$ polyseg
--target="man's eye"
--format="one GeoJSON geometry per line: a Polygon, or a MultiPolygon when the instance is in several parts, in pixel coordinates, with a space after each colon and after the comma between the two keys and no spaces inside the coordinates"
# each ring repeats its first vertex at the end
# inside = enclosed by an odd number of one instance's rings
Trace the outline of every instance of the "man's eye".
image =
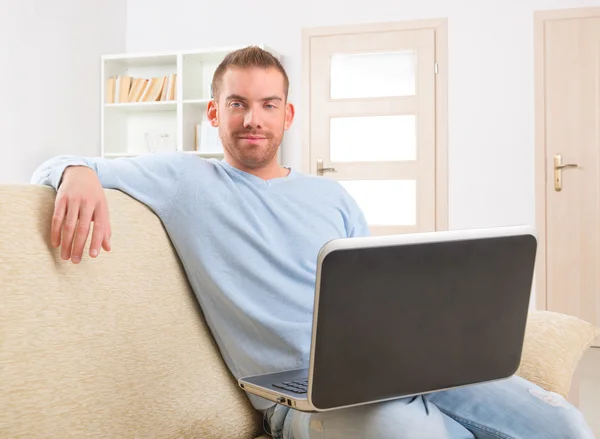
{"type": "Polygon", "coordinates": [[[276,108],[275,105],[271,104],[266,104],[266,107],[270,109],[272,109],[276,108]]]}
{"type": "Polygon", "coordinates": [[[230,105],[233,107],[238,108],[242,106],[243,105],[239,102],[232,102],[230,105]]]}

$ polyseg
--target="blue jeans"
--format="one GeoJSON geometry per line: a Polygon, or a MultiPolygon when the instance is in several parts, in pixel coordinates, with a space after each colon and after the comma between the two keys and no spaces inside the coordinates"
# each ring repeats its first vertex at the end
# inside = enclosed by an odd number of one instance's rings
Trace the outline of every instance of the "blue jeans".
{"type": "Polygon", "coordinates": [[[274,439],[485,439],[595,439],[593,434],[579,411],[558,394],[545,391],[539,387],[517,376],[505,380],[469,386],[420,396],[320,413],[303,413],[278,404],[264,411],[265,426],[274,439]]]}

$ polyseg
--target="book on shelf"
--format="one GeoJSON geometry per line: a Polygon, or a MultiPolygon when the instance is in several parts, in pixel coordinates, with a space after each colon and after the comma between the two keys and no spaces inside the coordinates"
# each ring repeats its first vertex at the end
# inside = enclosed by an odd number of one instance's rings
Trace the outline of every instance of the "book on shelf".
{"type": "Polygon", "coordinates": [[[110,77],[107,80],[105,98],[105,103],[109,104],[118,103],[131,103],[148,102],[171,101],[175,100],[177,93],[177,74],[174,73],[167,76],[147,78],[127,76],[122,75],[110,77]]]}

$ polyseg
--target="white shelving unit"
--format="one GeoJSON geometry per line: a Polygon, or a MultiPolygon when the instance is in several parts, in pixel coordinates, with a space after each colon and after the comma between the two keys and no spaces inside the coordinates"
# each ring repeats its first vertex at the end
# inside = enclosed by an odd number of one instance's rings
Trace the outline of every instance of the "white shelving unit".
{"type": "MultiPolygon", "coordinates": [[[[142,154],[163,151],[180,151],[205,157],[223,157],[222,147],[216,128],[210,127],[206,115],[207,105],[211,98],[210,88],[214,71],[226,55],[242,46],[153,53],[116,54],[103,56],[101,66],[101,156],[111,158],[136,156],[142,154]],[[159,77],[167,77],[176,73],[176,91],[174,100],[164,100],[153,102],[127,102],[107,103],[107,85],[109,78],[120,76],[149,79],[159,77]],[[201,134],[197,145],[196,133],[198,123],[202,128],[198,130],[201,134]]],[[[280,59],[279,54],[262,44],[256,44],[280,59]]]]}

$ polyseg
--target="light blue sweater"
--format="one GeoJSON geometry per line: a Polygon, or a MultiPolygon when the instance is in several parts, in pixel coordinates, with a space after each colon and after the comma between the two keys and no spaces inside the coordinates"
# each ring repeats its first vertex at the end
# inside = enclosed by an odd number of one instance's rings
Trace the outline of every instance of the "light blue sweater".
{"type": "MultiPolygon", "coordinates": [[[[118,189],[150,207],[162,221],[181,260],[190,283],[227,365],[235,377],[296,368],[308,367],[317,255],[322,245],[334,238],[369,235],[365,218],[353,198],[334,180],[302,174],[292,169],[289,176],[266,181],[215,159],[208,160],[184,153],[155,153],[132,158],[108,159],[60,156],[43,163],[32,176],[31,183],[49,185],[56,189],[65,168],[70,165],[85,165],[95,170],[103,187],[118,189]]],[[[273,405],[268,400],[248,395],[255,408],[263,409],[273,405]]]]}

